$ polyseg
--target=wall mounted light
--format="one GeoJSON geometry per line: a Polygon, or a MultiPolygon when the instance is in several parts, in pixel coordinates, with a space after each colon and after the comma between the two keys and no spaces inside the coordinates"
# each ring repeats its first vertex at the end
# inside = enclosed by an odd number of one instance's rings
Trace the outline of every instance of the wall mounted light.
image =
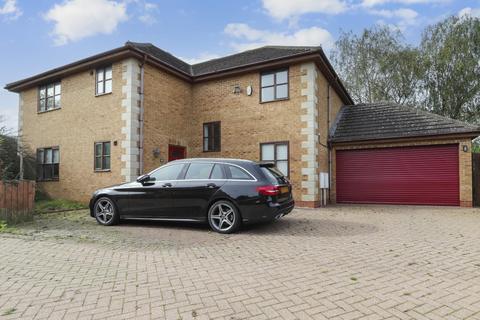
{"type": "Polygon", "coordinates": [[[158,158],[160,156],[160,152],[159,148],[155,148],[152,153],[153,153],[153,157],[156,158],[158,158]]]}
{"type": "Polygon", "coordinates": [[[467,145],[463,145],[462,149],[463,149],[464,152],[468,152],[469,149],[467,145]]]}

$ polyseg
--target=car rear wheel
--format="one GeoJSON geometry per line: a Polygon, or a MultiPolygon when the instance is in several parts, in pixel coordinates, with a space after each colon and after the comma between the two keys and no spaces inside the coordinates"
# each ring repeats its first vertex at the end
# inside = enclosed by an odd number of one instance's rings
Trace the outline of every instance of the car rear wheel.
{"type": "Polygon", "coordinates": [[[240,226],[241,222],[241,217],[239,212],[237,208],[229,201],[222,200],[214,203],[210,208],[208,214],[208,221],[210,226],[213,230],[217,232],[226,234],[236,232],[240,226]]]}
{"type": "Polygon", "coordinates": [[[110,198],[105,197],[101,197],[95,202],[94,209],[95,218],[99,224],[107,226],[113,225],[118,223],[119,219],[118,211],[117,211],[115,206],[113,202],[110,198]]]}

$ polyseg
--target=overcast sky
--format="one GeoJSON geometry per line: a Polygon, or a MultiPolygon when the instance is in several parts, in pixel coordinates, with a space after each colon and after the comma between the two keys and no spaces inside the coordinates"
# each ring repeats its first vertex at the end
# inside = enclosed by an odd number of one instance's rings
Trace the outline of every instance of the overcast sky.
{"type": "Polygon", "coordinates": [[[461,1],[447,0],[246,0],[236,1],[214,0],[63,0],[0,0],[0,85],[0,114],[6,117],[8,126],[15,130],[17,126],[17,114],[18,96],[3,89],[6,84],[91,55],[123,45],[127,41],[150,42],[189,62],[196,62],[267,44],[294,45],[321,45],[328,51],[342,29],[356,32],[376,24],[386,24],[404,31],[407,41],[413,44],[418,43],[423,28],[450,15],[468,14],[480,17],[480,0],[461,1]]]}

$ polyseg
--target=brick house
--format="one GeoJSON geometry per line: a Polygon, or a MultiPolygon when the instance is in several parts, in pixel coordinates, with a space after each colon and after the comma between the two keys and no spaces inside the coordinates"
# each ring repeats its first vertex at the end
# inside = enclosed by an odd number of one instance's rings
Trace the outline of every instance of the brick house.
{"type": "Polygon", "coordinates": [[[297,204],[301,206],[318,207],[322,201],[339,202],[408,203],[471,205],[471,139],[480,134],[479,129],[465,124],[403,107],[383,105],[356,106],[320,47],[292,47],[268,46],[193,65],[188,64],[151,44],[127,42],[124,46],[7,85],[6,89],[19,93],[19,133],[23,142],[37,154],[37,168],[39,184],[50,196],[86,201],[96,188],[133,180],[139,175],[172,160],[185,157],[226,157],[273,161],[291,179],[297,204]],[[408,197],[394,199],[391,194],[408,188],[399,180],[402,175],[410,175],[413,181],[408,182],[423,190],[428,189],[424,184],[441,176],[446,187],[433,189],[443,197],[447,196],[451,202],[442,202],[428,192],[419,201],[408,197]],[[404,160],[389,183],[395,184],[390,195],[379,192],[384,182],[378,178],[373,189],[369,170],[391,170],[383,167],[386,152],[390,152],[393,160],[403,156],[404,160]],[[415,172],[422,169],[423,160],[433,161],[437,170],[431,170],[419,181],[415,172]],[[449,170],[442,170],[442,158],[433,155],[445,151],[434,146],[448,146],[449,170]],[[357,187],[366,188],[366,193],[354,194],[357,187]],[[349,167],[366,174],[353,175],[349,167]],[[410,163],[407,155],[413,155],[416,160],[410,163]],[[412,130],[412,122],[421,129],[412,130]],[[379,167],[367,168],[372,162],[379,167]],[[384,126],[378,126],[378,121],[383,121],[384,126]]]}

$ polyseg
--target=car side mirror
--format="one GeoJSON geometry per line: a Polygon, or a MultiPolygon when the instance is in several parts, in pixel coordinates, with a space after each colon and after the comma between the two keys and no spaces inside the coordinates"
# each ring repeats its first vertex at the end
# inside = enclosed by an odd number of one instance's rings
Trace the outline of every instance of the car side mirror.
{"type": "Polygon", "coordinates": [[[142,184],[143,184],[148,181],[150,180],[150,176],[147,174],[145,174],[140,176],[135,180],[138,182],[142,184]]]}

